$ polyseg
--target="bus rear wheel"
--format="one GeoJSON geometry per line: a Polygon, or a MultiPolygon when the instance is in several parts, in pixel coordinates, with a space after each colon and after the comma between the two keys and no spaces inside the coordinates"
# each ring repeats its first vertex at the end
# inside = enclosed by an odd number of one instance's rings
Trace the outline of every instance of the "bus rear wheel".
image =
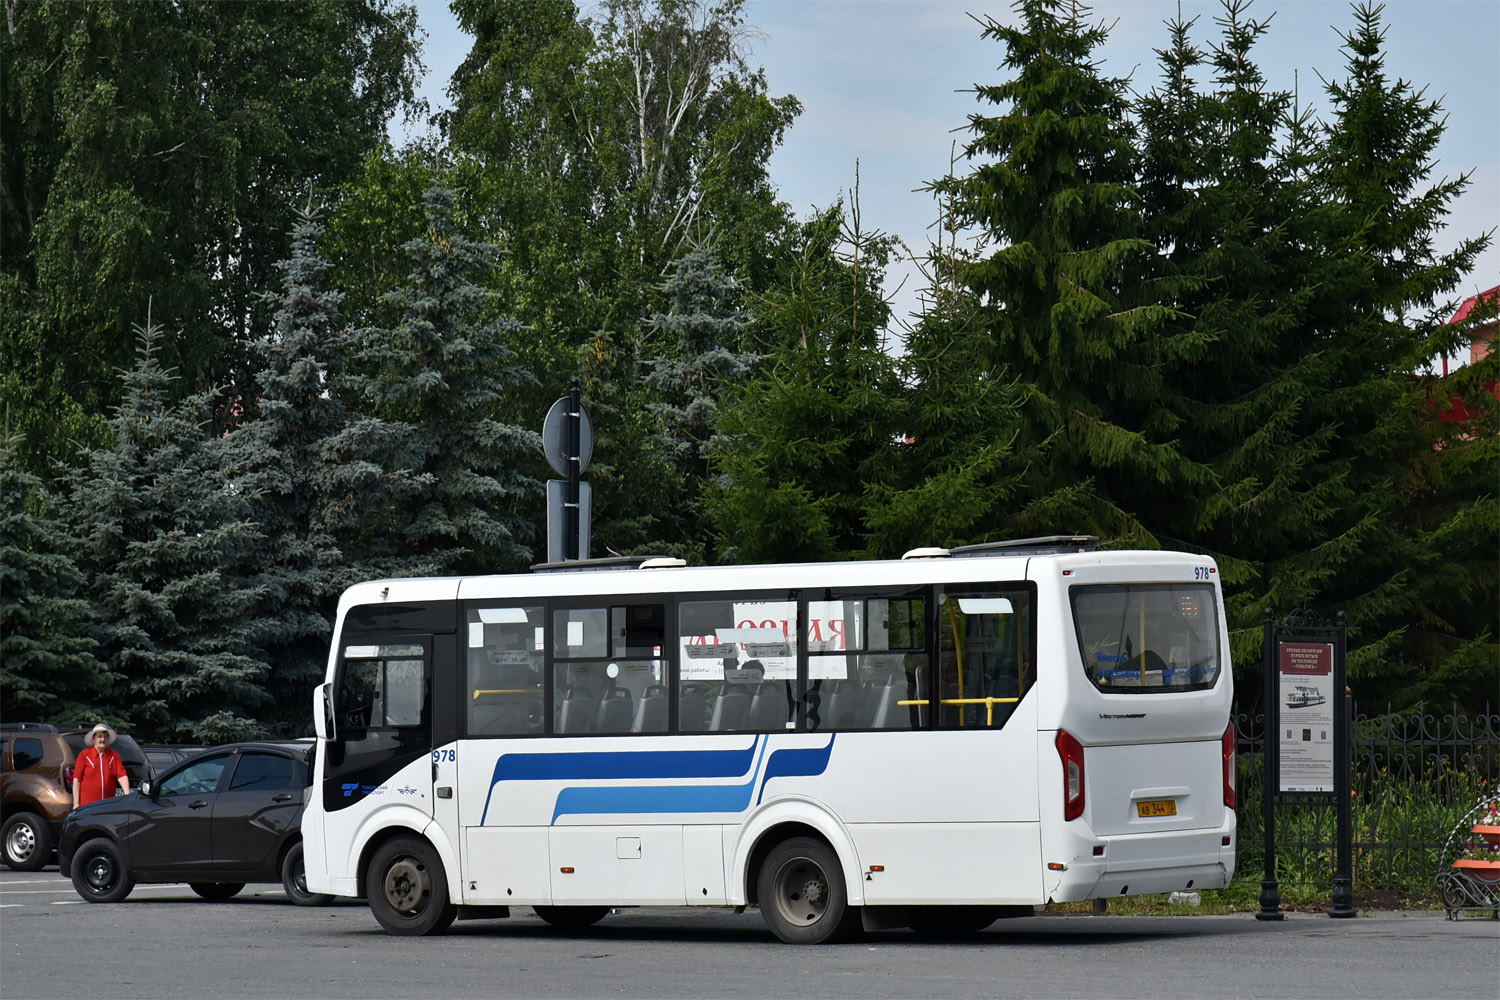
{"type": "Polygon", "coordinates": [[[847,890],[842,868],[835,852],[823,842],[806,836],[787,840],[773,848],[760,867],[757,878],[757,900],[763,918],[770,929],[783,943],[812,944],[849,940],[856,937],[861,927],[860,909],[848,905],[847,890]]]}
{"type": "Polygon", "coordinates": [[[372,856],[366,872],[366,887],[371,911],[383,928],[393,934],[415,936],[439,933],[447,928],[456,917],[456,908],[449,899],[445,869],[432,846],[420,838],[403,836],[394,839],[381,846],[372,856]]]}
{"type": "Polygon", "coordinates": [[[585,929],[595,924],[607,914],[609,908],[604,906],[533,906],[537,916],[552,926],[564,930],[576,931],[585,929]]]}

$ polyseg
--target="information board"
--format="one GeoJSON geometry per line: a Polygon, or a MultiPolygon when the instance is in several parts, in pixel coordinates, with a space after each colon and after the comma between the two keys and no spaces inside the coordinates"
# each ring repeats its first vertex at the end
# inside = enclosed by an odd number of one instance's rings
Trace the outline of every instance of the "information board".
{"type": "Polygon", "coordinates": [[[1333,676],[1334,646],[1331,642],[1283,641],[1278,642],[1279,718],[1279,787],[1281,792],[1334,792],[1334,691],[1333,676]]]}

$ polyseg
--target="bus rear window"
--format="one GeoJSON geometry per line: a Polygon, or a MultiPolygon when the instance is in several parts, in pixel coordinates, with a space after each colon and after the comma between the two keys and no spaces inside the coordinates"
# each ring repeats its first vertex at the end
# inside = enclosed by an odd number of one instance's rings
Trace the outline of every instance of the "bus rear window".
{"type": "Polygon", "coordinates": [[[1076,633],[1086,673],[1099,691],[1120,694],[1139,694],[1210,689],[1215,684],[1223,661],[1213,587],[1201,584],[1142,584],[1073,587],[1071,598],[1076,633]]]}

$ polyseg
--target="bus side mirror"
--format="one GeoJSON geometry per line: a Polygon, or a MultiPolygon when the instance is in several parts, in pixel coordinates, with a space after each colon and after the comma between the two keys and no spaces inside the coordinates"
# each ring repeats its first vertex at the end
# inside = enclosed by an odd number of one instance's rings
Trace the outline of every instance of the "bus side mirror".
{"type": "Polygon", "coordinates": [[[335,728],[330,687],[329,683],[323,683],[316,688],[313,695],[313,709],[315,733],[320,740],[328,740],[334,738],[335,728]]]}

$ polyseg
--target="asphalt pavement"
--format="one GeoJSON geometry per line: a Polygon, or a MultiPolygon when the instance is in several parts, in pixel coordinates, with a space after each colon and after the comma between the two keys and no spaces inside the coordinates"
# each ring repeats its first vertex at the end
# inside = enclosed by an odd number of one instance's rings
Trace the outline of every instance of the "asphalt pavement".
{"type": "Polygon", "coordinates": [[[509,920],[458,921],[446,935],[403,939],[382,932],[363,903],[346,899],[319,909],[292,906],[277,885],[252,885],[226,903],[200,900],[186,885],[140,886],[121,904],[86,904],[54,869],[38,873],[0,872],[0,998],[38,998],[503,997],[846,997],[860,1000],[911,997],[1361,998],[1498,997],[1500,990],[1500,921],[1470,918],[1449,922],[1441,912],[1383,913],[1342,920],[1295,912],[1282,922],[1258,922],[1252,915],[1153,917],[1047,915],[1005,920],[967,941],[931,942],[899,930],[847,945],[796,947],[776,942],[755,912],[682,907],[620,910],[586,933],[560,933],[520,906],[509,920]]]}

